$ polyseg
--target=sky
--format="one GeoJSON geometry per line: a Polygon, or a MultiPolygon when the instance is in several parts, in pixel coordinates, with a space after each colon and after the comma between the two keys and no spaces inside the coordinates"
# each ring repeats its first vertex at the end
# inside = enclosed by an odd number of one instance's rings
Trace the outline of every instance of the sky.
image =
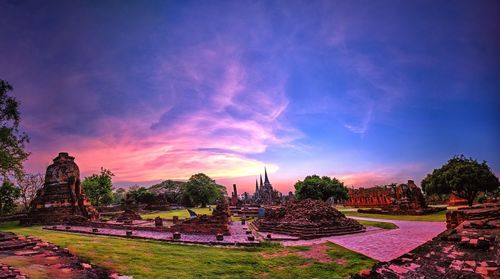
{"type": "Polygon", "coordinates": [[[337,177],[351,187],[364,187],[412,179],[419,183],[423,177],[455,155],[460,154],[486,161],[496,174],[500,175],[500,2],[495,1],[217,1],[0,1],[0,77],[15,87],[12,93],[21,103],[21,129],[32,138],[27,147],[31,155],[25,166],[28,172],[43,172],[58,152],[65,151],[75,156],[83,177],[98,172],[101,166],[115,172],[114,183],[118,188],[137,184],[147,186],[166,179],[187,180],[192,174],[204,172],[226,187],[236,183],[239,190],[253,192],[256,178],[267,168],[271,182],[280,191],[289,192],[296,181],[313,174],[337,177]]]}

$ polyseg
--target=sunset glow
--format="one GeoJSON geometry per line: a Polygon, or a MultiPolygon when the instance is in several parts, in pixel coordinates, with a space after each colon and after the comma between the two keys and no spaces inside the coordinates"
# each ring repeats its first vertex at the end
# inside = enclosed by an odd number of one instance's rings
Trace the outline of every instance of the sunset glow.
{"type": "Polygon", "coordinates": [[[115,173],[115,187],[126,187],[136,184],[147,186],[165,179],[187,180],[192,174],[203,172],[227,186],[237,183],[242,191],[253,191],[256,178],[267,168],[272,183],[282,192],[291,191],[296,181],[312,174],[337,176],[350,187],[370,186],[413,179],[418,185],[424,176],[457,153],[487,161],[495,173],[500,174],[500,102],[499,7],[465,1],[452,5],[434,3],[433,9],[428,9],[424,2],[395,2],[381,10],[377,1],[354,6],[352,2],[318,1],[230,1],[226,2],[152,1],[129,3],[107,2],[97,7],[90,1],[52,1],[45,4],[2,1],[0,5],[0,77],[14,85],[13,95],[21,102],[22,128],[32,139],[27,149],[33,153],[25,165],[29,172],[43,172],[58,152],[65,151],[74,156],[84,176],[97,172],[101,166],[115,173]]]}

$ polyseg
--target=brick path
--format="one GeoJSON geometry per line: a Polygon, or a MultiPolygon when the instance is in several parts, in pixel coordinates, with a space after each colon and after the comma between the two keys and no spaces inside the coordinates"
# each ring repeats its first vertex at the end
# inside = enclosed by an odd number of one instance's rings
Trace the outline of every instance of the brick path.
{"type": "Polygon", "coordinates": [[[373,221],[390,222],[395,224],[400,228],[391,230],[380,230],[376,229],[368,230],[364,233],[355,234],[351,235],[335,236],[312,240],[290,241],[282,241],[283,245],[288,246],[296,246],[309,245],[329,241],[342,246],[353,251],[363,254],[379,261],[388,261],[398,257],[410,251],[428,241],[446,229],[446,223],[442,222],[431,222],[409,221],[389,220],[355,217],[350,218],[373,221]]]}
{"type": "MultiPolygon", "coordinates": [[[[232,222],[229,227],[230,235],[225,237],[222,241],[216,241],[216,235],[200,234],[189,234],[181,233],[181,240],[175,241],[177,243],[204,244],[217,245],[257,245],[259,240],[248,240],[248,235],[244,232],[249,229],[247,225],[242,225],[241,222],[232,222]]],[[[130,229],[121,229],[99,228],[97,233],[92,232],[92,227],[78,226],[71,226],[68,231],[65,226],[59,225],[57,226],[52,226],[44,227],[44,229],[51,230],[55,230],[68,232],[79,233],[93,234],[97,235],[114,236],[127,237],[125,232],[130,229]]],[[[166,241],[172,241],[172,232],[165,232],[141,230],[133,230],[132,228],[133,233],[131,237],[135,238],[152,239],[166,241]]]]}

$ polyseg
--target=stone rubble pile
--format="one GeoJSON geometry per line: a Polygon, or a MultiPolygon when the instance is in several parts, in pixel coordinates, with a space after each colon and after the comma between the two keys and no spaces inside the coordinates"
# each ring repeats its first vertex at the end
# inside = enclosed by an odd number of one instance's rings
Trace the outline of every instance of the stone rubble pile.
{"type": "Polygon", "coordinates": [[[500,262],[500,203],[462,209],[448,213],[447,224],[449,229],[423,245],[400,257],[389,262],[382,262],[375,265],[372,269],[353,276],[353,278],[479,278],[500,278],[500,272],[499,268],[500,262]]]}
{"type": "MultiPolygon", "coordinates": [[[[15,258],[14,263],[18,263],[27,262],[36,263],[40,266],[44,266],[46,274],[60,274],[65,278],[129,278],[131,277],[121,276],[106,269],[94,266],[69,252],[69,249],[63,249],[50,243],[41,240],[37,238],[21,236],[8,232],[0,232],[0,262],[15,258]]],[[[4,263],[0,263],[0,278],[14,278],[21,279],[28,278],[28,275],[24,274],[19,270],[4,263]]],[[[29,268],[29,266],[24,266],[24,268],[29,268]]]]}
{"type": "Polygon", "coordinates": [[[317,238],[327,236],[338,235],[362,232],[366,229],[355,220],[348,218],[329,204],[318,200],[306,199],[306,200],[290,202],[282,206],[273,208],[268,208],[264,217],[257,220],[253,224],[256,229],[262,232],[268,232],[296,236],[305,239],[317,238]]]}

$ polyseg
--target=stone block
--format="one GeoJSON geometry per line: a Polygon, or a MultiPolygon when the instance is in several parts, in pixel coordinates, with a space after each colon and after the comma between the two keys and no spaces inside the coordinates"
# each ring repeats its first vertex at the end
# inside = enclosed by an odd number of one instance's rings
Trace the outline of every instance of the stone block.
{"type": "Polygon", "coordinates": [[[176,240],[180,240],[181,238],[181,233],[179,232],[174,232],[173,235],[173,239],[176,240]]]}

